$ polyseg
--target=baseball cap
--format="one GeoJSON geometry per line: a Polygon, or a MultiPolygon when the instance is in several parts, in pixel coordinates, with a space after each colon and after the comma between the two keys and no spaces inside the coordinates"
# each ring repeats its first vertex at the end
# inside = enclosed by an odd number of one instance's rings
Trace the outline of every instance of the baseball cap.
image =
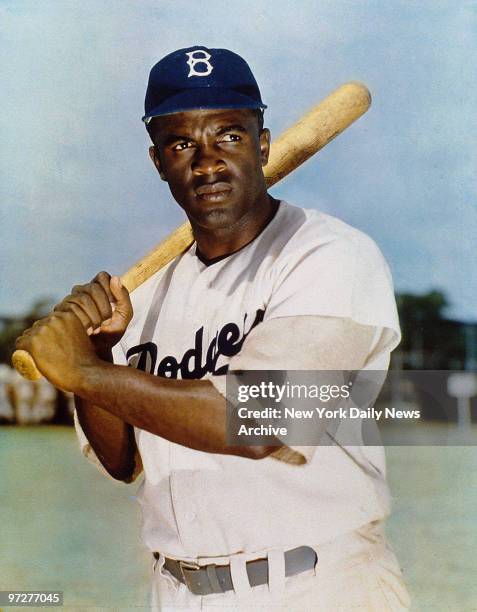
{"type": "Polygon", "coordinates": [[[154,117],[195,109],[221,109],[238,108],[265,109],[266,105],[262,101],[259,88],[250,68],[242,57],[228,49],[209,49],[203,46],[194,46],[175,51],[166,56],[153,66],[150,72],[145,101],[145,114],[142,119],[147,124],[154,117]]]}

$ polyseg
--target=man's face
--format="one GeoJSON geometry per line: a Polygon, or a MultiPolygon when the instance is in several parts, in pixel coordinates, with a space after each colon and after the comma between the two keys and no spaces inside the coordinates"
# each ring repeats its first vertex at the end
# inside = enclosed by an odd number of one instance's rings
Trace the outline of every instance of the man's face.
{"type": "Polygon", "coordinates": [[[266,192],[262,168],[267,162],[269,150],[269,132],[265,129],[260,132],[256,115],[248,109],[228,109],[224,110],[194,110],[155,118],[154,146],[150,150],[151,156],[163,179],[168,182],[173,197],[184,210],[192,223],[204,228],[213,229],[227,228],[257,214],[257,202],[266,192]]]}

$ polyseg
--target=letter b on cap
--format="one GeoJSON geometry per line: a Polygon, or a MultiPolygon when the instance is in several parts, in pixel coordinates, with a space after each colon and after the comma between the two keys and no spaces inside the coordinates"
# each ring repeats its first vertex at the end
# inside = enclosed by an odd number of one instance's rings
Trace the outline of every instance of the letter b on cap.
{"type": "Polygon", "coordinates": [[[188,77],[195,76],[207,76],[211,74],[213,67],[209,61],[211,59],[211,55],[207,51],[203,50],[197,50],[185,53],[188,57],[187,63],[190,68],[189,72],[188,77]],[[202,70],[196,70],[196,65],[202,65],[202,70]]]}

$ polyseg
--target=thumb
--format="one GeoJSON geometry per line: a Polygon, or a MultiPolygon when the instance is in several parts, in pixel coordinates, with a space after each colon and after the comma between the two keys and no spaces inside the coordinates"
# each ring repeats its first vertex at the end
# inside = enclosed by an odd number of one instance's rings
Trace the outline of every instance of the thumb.
{"type": "Polygon", "coordinates": [[[132,316],[133,310],[128,290],[123,286],[119,277],[117,276],[112,276],[110,280],[110,290],[115,300],[114,307],[114,314],[120,316],[129,322],[132,316]]]}

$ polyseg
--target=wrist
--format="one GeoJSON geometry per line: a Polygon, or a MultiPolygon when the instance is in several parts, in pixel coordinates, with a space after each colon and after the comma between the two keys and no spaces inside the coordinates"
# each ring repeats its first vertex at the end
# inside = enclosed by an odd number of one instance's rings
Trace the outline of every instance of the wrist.
{"type": "Polygon", "coordinates": [[[99,360],[104,361],[109,363],[113,363],[112,347],[110,346],[97,346],[99,347],[95,347],[96,356],[97,356],[99,360]]]}
{"type": "Polygon", "coordinates": [[[112,354],[112,350],[115,345],[120,341],[121,337],[109,337],[104,334],[99,334],[96,336],[94,335],[90,336],[95,350],[96,355],[103,361],[113,362],[112,354]]]}
{"type": "Polygon", "coordinates": [[[79,367],[74,382],[74,388],[70,390],[76,395],[89,402],[93,402],[104,380],[104,377],[108,375],[109,369],[114,367],[111,363],[96,356],[91,360],[79,367]]]}

